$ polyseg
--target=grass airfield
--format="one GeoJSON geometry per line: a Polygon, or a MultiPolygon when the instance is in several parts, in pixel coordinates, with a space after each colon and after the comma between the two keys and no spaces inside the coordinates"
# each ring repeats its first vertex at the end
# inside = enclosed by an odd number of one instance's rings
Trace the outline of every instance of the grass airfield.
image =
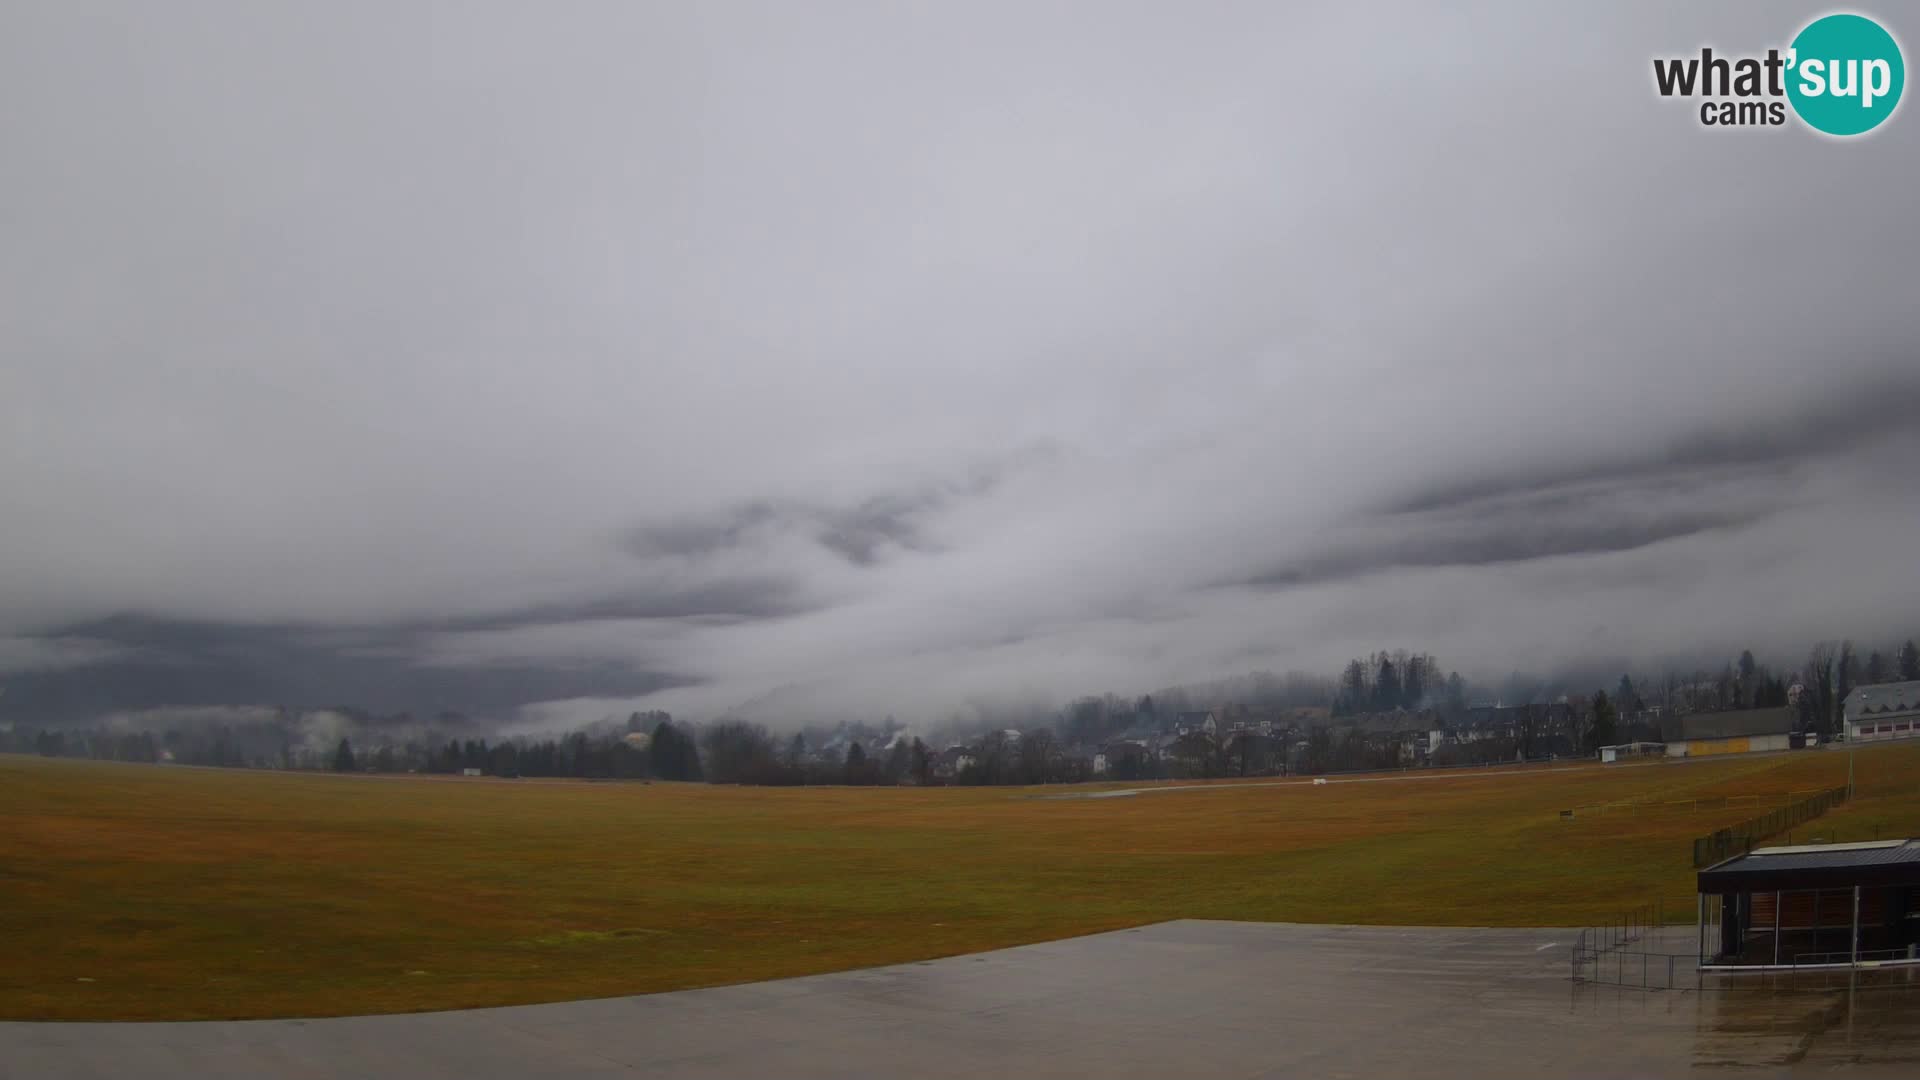
{"type": "MultiPolygon", "coordinates": [[[[0,755],[0,1019],[166,1020],[340,1015],[530,1003],[680,989],[934,958],[1181,918],[1437,926],[1568,926],[1603,920],[1630,906],[1660,900],[1679,918],[1693,912],[1689,840],[1798,792],[1845,783],[1846,753],[1808,751],[1667,764],[1405,774],[1368,782],[1203,785],[1110,798],[1039,798],[1088,789],[757,788],[356,776],[170,768],[0,755]]],[[[1920,833],[1920,744],[1870,747],[1856,753],[1858,798],[1794,836],[1847,840],[1920,833]]]]}

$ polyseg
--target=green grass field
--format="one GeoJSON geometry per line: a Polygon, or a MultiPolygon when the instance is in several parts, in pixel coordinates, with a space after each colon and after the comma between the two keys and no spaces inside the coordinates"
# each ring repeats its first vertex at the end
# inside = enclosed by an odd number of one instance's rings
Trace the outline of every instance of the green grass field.
{"type": "MultiPolygon", "coordinates": [[[[1844,783],[1846,754],[1819,751],[1644,767],[1582,767],[1344,784],[1228,787],[1099,799],[1045,799],[1014,789],[771,789],[278,774],[0,757],[0,1019],[165,1019],[309,1016],[498,1005],[675,989],[929,958],[1185,917],[1392,924],[1577,926],[1656,899],[1691,918],[1690,838],[1753,814],[1750,806],[1694,810],[1685,800],[1729,794],[1776,795],[1844,783]],[[1562,822],[1560,808],[1625,800],[1634,807],[1562,822]]],[[[1920,745],[1860,751],[1857,801],[1814,824],[1806,834],[1849,839],[1920,832],[1920,745]]]]}

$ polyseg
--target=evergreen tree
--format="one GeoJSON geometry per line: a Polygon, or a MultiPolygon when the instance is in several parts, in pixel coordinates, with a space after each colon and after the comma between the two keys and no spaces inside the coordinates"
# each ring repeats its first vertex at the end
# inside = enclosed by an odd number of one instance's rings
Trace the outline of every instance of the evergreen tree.
{"type": "Polygon", "coordinates": [[[662,780],[697,781],[703,777],[697,748],[691,735],[683,731],[669,719],[663,719],[656,725],[650,745],[651,758],[655,772],[662,780]]]}
{"type": "Polygon", "coordinates": [[[1409,709],[1416,709],[1421,705],[1427,695],[1428,685],[1431,679],[1431,658],[1423,655],[1412,655],[1408,660],[1405,669],[1402,686],[1402,704],[1409,709]]]}
{"type": "Polygon", "coordinates": [[[1787,705],[1787,686],[1782,678],[1772,676],[1770,672],[1763,669],[1761,680],[1754,702],[1755,708],[1776,708],[1787,705]]]}
{"type": "Polygon", "coordinates": [[[350,741],[347,737],[342,737],[339,742],[333,760],[332,771],[341,772],[349,772],[358,771],[355,756],[350,741]]]}
{"type": "Polygon", "coordinates": [[[1633,682],[1629,675],[1623,673],[1618,684],[1614,701],[1616,709],[1631,713],[1639,712],[1644,706],[1640,699],[1633,682]]]}
{"type": "Polygon", "coordinates": [[[1920,651],[1912,639],[1908,639],[1898,651],[1896,659],[1898,678],[1903,681],[1920,680],[1920,651]]]}
{"type": "Polygon", "coordinates": [[[920,739],[916,736],[911,744],[910,774],[916,783],[924,785],[930,781],[931,758],[928,749],[920,739]]]}
{"type": "Polygon", "coordinates": [[[883,768],[883,781],[889,784],[899,784],[907,777],[911,762],[911,749],[907,739],[896,738],[889,749],[883,768]]]}
{"type": "Polygon", "coordinates": [[[1373,708],[1377,711],[1388,711],[1400,705],[1402,698],[1402,683],[1399,670],[1388,654],[1382,653],[1378,656],[1373,698],[1373,708]]]}
{"type": "Polygon", "coordinates": [[[1366,663],[1357,658],[1349,662],[1342,674],[1339,691],[1332,709],[1333,715],[1343,715],[1366,710],[1368,703],[1368,671],[1366,663]]]}

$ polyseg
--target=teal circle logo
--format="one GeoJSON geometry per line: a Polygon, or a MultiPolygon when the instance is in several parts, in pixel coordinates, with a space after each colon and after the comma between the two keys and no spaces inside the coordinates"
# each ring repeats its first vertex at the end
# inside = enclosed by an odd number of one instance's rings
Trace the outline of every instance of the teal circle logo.
{"type": "Polygon", "coordinates": [[[1852,136],[1869,132],[1888,118],[1899,103],[1904,86],[1904,60],[1897,41],[1874,20],[1855,14],[1833,14],[1817,19],[1802,29],[1792,42],[1787,94],[1794,110],[1808,126],[1832,136],[1852,136]]]}

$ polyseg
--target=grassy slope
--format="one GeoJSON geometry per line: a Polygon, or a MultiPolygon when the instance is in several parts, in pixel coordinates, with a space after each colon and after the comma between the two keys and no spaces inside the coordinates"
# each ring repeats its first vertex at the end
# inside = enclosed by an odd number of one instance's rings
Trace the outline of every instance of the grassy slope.
{"type": "MultiPolygon", "coordinates": [[[[154,768],[0,756],[0,1018],[191,1018],[313,1015],[475,1006],[674,989],[940,956],[1181,917],[1418,924],[1576,925],[1658,897],[1676,911],[1692,910],[1688,838],[1752,814],[1744,807],[1697,811],[1655,804],[1702,795],[1785,792],[1843,782],[1845,755],[1817,752],[1676,765],[1565,769],[1546,774],[1152,793],[1127,798],[1042,800],[1004,789],[765,789],[367,778],[154,768]],[[1637,798],[1636,812],[1559,821],[1559,807],[1637,798]]],[[[1859,803],[1824,820],[1843,837],[1920,832],[1920,745],[1861,751],[1859,803]]]]}

